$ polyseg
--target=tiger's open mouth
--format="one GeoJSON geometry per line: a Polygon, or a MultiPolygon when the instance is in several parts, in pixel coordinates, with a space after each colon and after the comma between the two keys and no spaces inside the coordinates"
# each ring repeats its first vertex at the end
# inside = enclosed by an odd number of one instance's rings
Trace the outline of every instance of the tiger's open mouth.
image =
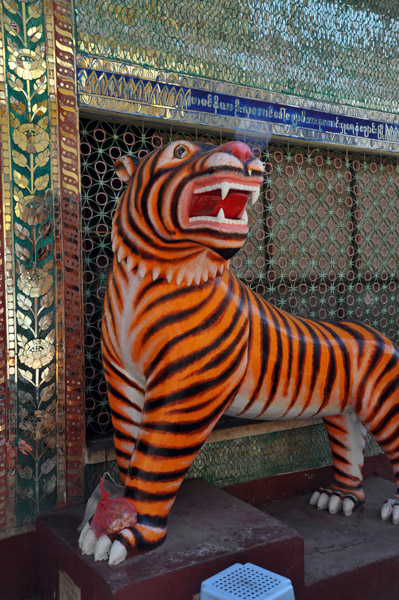
{"type": "Polygon", "coordinates": [[[219,225],[242,225],[247,226],[248,221],[247,206],[249,200],[253,205],[257,200],[259,196],[259,186],[223,181],[213,185],[206,186],[193,190],[192,198],[189,209],[189,224],[200,223],[215,223],[219,225]]]}

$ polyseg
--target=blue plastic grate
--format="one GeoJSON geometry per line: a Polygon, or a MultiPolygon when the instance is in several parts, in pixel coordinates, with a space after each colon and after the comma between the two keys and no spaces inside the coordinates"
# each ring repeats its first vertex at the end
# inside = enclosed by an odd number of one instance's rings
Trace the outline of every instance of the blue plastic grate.
{"type": "Polygon", "coordinates": [[[243,565],[236,563],[236,564],[214,576],[204,581],[201,586],[201,593],[200,600],[294,600],[294,593],[290,580],[286,578],[259,567],[250,563],[243,565]]]}

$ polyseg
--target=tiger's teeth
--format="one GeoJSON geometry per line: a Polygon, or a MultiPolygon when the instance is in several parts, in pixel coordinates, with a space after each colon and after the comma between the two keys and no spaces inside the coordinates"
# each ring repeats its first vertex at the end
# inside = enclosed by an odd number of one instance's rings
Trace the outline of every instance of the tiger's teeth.
{"type": "Polygon", "coordinates": [[[228,195],[230,186],[228,182],[224,181],[225,182],[222,182],[220,186],[221,192],[221,197],[223,201],[226,197],[228,195]]]}
{"type": "Polygon", "coordinates": [[[125,257],[126,259],[127,253],[125,247],[122,244],[117,251],[117,256],[118,262],[121,262],[125,257]]]}
{"type": "Polygon", "coordinates": [[[244,212],[242,216],[241,215],[241,220],[246,226],[248,223],[248,215],[247,210],[244,210],[244,212]]]}
{"type": "Polygon", "coordinates": [[[252,174],[252,169],[248,169],[248,175],[251,176],[252,174]]]}
{"type": "Polygon", "coordinates": [[[257,201],[259,197],[260,192],[260,188],[259,187],[254,191],[252,191],[251,196],[252,196],[251,201],[252,205],[254,205],[257,201]]]}
{"type": "Polygon", "coordinates": [[[128,256],[126,263],[128,271],[133,271],[133,270],[136,265],[136,261],[133,257],[132,255],[128,256]]]}
{"type": "Polygon", "coordinates": [[[191,286],[192,282],[194,278],[195,272],[191,271],[190,270],[187,274],[186,272],[186,281],[188,286],[191,286]]]}
{"type": "Polygon", "coordinates": [[[225,218],[225,214],[223,208],[220,208],[219,212],[218,213],[216,221],[221,223],[224,222],[225,218]]]}
{"type": "Polygon", "coordinates": [[[217,273],[217,265],[210,263],[208,266],[209,276],[212,280],[213,279],[216,277],[217,273]]]}
{"type": "Polygon", "coordinates": [[[142,263],[140,263],[138,268],[138,272],[140,276],[140,277],[144,278],[147,270],[145,265],[142,261],[142,263]]]}

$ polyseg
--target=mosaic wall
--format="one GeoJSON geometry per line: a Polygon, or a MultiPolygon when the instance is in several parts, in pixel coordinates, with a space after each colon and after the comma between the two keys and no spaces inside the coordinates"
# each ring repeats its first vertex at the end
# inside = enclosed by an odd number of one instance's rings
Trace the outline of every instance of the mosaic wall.
{"type": "Polygon", "coordinates": [[[198,2],[174,0],[156,0],[149,2],[142,0],[79,0],[76,7],[78,52],[145,66],[153,69],[204,77],[217,80],[332,102],[391,112],[398,112],[397,84],[399,69],[397,36],[399,31],[399,6],[396,0],[371,0],[361,3],[348,0],[250,0],[246,2],[202,0],[198,2]]]}
{"type": "MultiPolygon", "coordinates": [[[[3,0],[0,6],[1,39],[0,54],[0,95],[2,147],[2,203],[6,228],[4,236],[5,279],[7,327],[1,330],[6,331],[8,396],[5,441],[6,491],[0,490],[0,523],[7,533],[31,525],[37,512],[52,508],[60,501],[73,501],[83,495],[83,456],[80,433],[78,445],[74,436],[83,428],[82,410],[74,409],[72,419],[74,432],[70,432],[71,405],[63,387],[69,378],[64,374],[65,354],[73,354],[79,346],[79,330],[71,343],[64,334],[63,326],[68,326],[72,318],[63,314],[68,302],[69,277],[63,277],[69,249],[62,225],[67,219],[70,200],[79,196],[79,175],[76,142],[77,130],[71,0],[60,0],[55,6],[50,0],[30,1],[3,0]],[[80,467],[76,478],[77,462],[80,467]],[[76,164],[70,165],[73,156],[76,164]]],[[[0,292],[0,313],[5,313],[0,292]]],[[[0,372],[0,402],[3,381],[0,372]]]]}
{"type": "MultiPolygon", "coordinates": [[[[312,426],[210,443],[204,444],[187,474],[187,478],[201,478],[219,487],[224,487],[234,484],[294,471],[299,471],[321,467],[331,464],[331,454],[326,430],[323,424],[318,424],[312,426]]],[[[87,498],[98,484],[99,479],[104,472],[109,472],[115,480],[119,481],[119,471],[116,461],[109,461],[103,464],[91,465],[86,466],[85,494],[87,498]]],[[[380,452],[379,447],[373,439],[367,436],[365,455],[370,456],[380,452]]]]}

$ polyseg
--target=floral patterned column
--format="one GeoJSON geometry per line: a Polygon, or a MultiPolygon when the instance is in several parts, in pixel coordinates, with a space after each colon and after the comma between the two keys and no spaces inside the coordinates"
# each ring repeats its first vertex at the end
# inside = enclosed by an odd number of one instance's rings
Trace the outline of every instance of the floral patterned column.
{"type": "MultiPolygon", "coordinates": [[[[6,295],[8,370],[7,438],[7,479],[5,508],[7,512],[6,533],[32,524],[35,514],[61,503],[81,500],[83,488],[83,410],[82,341],[80,299],[79,174],[77,114],[74,72],[73,8],[71,0],[52,2],[44,0],[3,0],[0,6],[2,47],[1,52],[0,90],[3,161],[3,193],[6,295]]],[[[0,371],[0,428],[1,424],[1,376],[0,371]]],[[[1,475],[0,471],[0,523],[1,527],[1,475]]]]}

